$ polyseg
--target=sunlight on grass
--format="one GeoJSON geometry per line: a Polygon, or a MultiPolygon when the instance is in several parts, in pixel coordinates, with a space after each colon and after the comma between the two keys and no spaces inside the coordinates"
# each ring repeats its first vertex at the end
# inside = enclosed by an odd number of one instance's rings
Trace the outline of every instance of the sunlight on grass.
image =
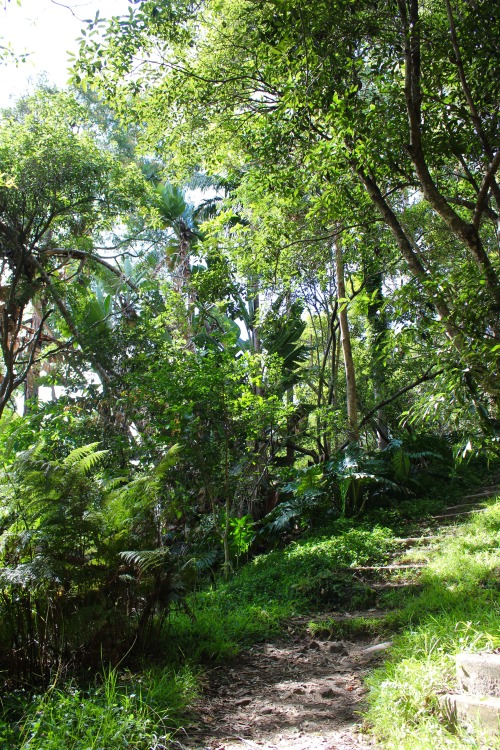
{"type": "Polygon", "coordinates": [[[368,679],[371,690],[367,722],[384,748],[400,748],[404,750],[454,748],[500,748],[500,738],[485,745],[480,733],[458,730],[457,734],[450,732],[446,726],[438,706],[438,694],[454,690],[454,656],[461,651],[492,651],[500,646],[500,505],[495,505],[456,529],[456,536],[443,542],[423,576],[424,588],[421,594],[403,605],[399,616],[406,625],[404,631],[396,638],[390,659],[368,679]]]}

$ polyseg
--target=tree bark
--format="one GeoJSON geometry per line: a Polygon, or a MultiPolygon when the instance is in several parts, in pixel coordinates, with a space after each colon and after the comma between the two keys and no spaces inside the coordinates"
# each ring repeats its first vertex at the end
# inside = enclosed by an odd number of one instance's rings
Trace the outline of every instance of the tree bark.
{"type": "Polygon", "coordinates": [[[357,409],[357,398],[355,374],[355,370],[349,329],[347,309],[347,300],[344,277],[344,266],[340,238],[334,242],[338,296],[339,298],[339,318],[346,379],[347,405],[348,435],[350,441],[357,441],[359,437],[357,409]]]}
{"type": "MultiPolygon", "coordinates": [[[[365,269],[365,288],[369,297],[367,316],[371,337],[370,348],[371,372],[374,402],[378,403],[383,400],[386,390],[386,368],[382,360],[384,340],[386,335],[388,326],[383,304],[383,277],[382,272],[372,267],[365,269]]],[[[382,450],[388,445],[388,428],[386,415],[384,407],[380,407],[377,412],[376,426],[375,428],[378,448],[382,450]]],[[[375,258],[378,254],[375,250],[375,258]]]]}

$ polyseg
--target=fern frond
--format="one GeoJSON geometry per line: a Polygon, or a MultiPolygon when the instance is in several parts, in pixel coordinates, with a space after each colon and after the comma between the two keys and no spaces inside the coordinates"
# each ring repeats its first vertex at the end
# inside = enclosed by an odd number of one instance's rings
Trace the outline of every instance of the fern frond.
{"type": "Polygon", "coordinates": [[[182,450],[182,446],[178,443],[171,446],[165,455],[158,464],[155,468],[155,472],[158,477],[161,478],[167,473],[167,471],[175,465],[179,459],[179,454],[182,450]]]}
{"type": "Polygon", "coordinates": [[[445,457],[440,453],[433,451],[422,451],[418,452],[410,452],[407,454],[410,459],[417,460],[423,458],[435,458],[441,460],[445,460],[445,457]]]}
{"type": "Polygon", "coordinates": [[[63,469],[69,469],[78,474],[85,474],[97,466],[109,452],[109,450],[95,450],[100,443],[96,442],[74,449],[62,462],[63,469]]]}
{"type": "Polygon", "coordinates": [[[84,457],[72,467],[77,473],[81,474],[85,474],[96,467],[109,453],[109,450],[101,450],[84,457]]]}
{"type": "Polygon", "coordinates": [[[47,560],[38,554],[30,563],[23,563],[11,568],[0,568],[0,586],[7,588],[12,587],[29,588],[31,591],[46,583],[60,583],[59,578],[54,572],[47,560]]]}
{"type": "Polygon", "coordinates": [[[129,551],[120,552],[120,556],[127,564],[137,568],[141,573],[150,572],[165,566],[167,562],[172,563],[172,556],[169,548],[165,547],[161,547],[153,550],[129,551]]]}
{"type": "Polygon", "coordinates": [[[100,442],[94,442],[77,448],[70,452],[66,458],[62,462],[63,466],[67,467],[71,467],[78,463],[81,460],[91,454],[95,453],[98,446],[100,442]]]}
{"type": "Polygon", "coordinates": [[[199,555],[192,559],[195,565],[198,572],[203,572],[210,569],[218,559],[220,555],[220,551],[217,549],[213,549],[209,551],[199,555]]]}
{"type": "Polygon", "coordinates": [[[158,490],[158,481],[156,477],[144,474],[136,477],[122,487],[118,487],[113,493],[114,497],[120,497],[130,499],[138,498],[141,499],[147,499],[158,490]]]}
{"type": "Polygon", "coordinates": [[[300,516],[302,509],[299,505],[292,502],[287,503],[281,503],[273,513],[275,514],[275,518],[267,524],[267,528],[271,533],[276,532],[280,532],[284,530],[289,526],[290,522],[300,516]]]}
{"type": "Polygon", "coordinates": [[[105,493],[110,493],[122,487],[127,480],[127,477],[123,476],[119,476],[111,479],[107,481],[103,484],[103,489],[105,493]]]}

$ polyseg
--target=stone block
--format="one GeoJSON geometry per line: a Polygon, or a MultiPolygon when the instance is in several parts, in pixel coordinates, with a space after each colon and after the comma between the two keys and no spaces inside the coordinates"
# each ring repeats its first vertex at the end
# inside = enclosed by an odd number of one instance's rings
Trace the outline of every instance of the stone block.
{"type": "Polygon", "coordinates": [[[457,678],[459,690],[477,695],[488,696],[500,698],[500,654],[482,653],[471,654],[467,653],[462,653],[457,655],[456,660],[457,678]]]}
{"type": "Polygon", "coordinates": [[[485,697],[469,694],[456,695],[452,694],[441,696],[439,700],[444,717],[451,724],[461,723],[467,725],[479,725],[483,732],[492,737],[500,737],[500,698],[490,697],[485,697]]]}

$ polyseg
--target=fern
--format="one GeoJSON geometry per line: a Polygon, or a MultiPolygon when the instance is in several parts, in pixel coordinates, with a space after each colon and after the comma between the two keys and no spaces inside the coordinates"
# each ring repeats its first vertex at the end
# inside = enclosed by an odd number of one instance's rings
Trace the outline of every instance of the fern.
{"type": "Polygon", "coordinates": [[[267,530],[271,533],[278,533],[287,529],[291,523],[301,516],[303,510],[300,504],[291,501],[283,503],[278,506],[278,509],[272,512],[274,517],[266,523],[267,530]]]}
{"type": "Polygon", "coordinates": [[[197,571],[201,573],[206,571],[212,568],[215,563],[220,557],[220,551],[217,549],[212,549],[202,554],[198,554],[195,558],[193,558],[197,571]]]}
{"type": "Polygon", "coordinates": [[[94,442],[77,448],[70,452],[66,458],[62,462],[64,466],[72,466],[82,459],[88,455],[94,453],[100,442],[94,442]]]}
{"type": "Polygon", "coordinates": [[[140,475],[123,488],[124,477],[103,481],[96,471],[109,454],[96,442],[75,448],[64,459],[48,460],[46,446],[40,442],[12,458],[8,473],[0,474],[0,499],[2,526],[0,537],[0,619],[3,623],[0,657],[28,677],[41,669],[49,673],[62,653],[72,659],[77,649],[80,658],[99,659],[99,654],[119,647],[118,638],[126,651],[134,634],[142,642],[152,636],[155,613],[166,613],[173,600],[180,602],[207,561],[190,559],[186,545],[141,550],[139,546],[152,547],[163,522],[156,515],[161,503],[168,473],[176,463],[180,445],[173,445],[155,470],[140,475]],[[123,548],[136,551],[120,552],[123,548]]]}
{"type": "Polygon", "coordinates": [[[96,448],[100,443],[96,442],[75,449],[64,459],[62,463],[65,468],[69,468],[78,473],[85,474],[95,468],[110,451],[104,450],[97,451],[96,448]]]}
{"type": "Polygon", "coordinates": [[[155,473],[159,479],[162,479],[171,468],[176,464],[179,459],[179,454],[182,450],[182,446],[179,444],[173,444],[169,449],[165,455],[160,461],[158,465],[155,468],[155,473]]]}
{"type": "Polygon", "coordinates": [[[120,553],[120,556],[127,564],[136,568],[142,573],[150,572],[167,567],[167,563],[172,563],[172,555],[170,549],[166,547],[161,547],[153,550],[133,551],[125,551],[120,553]]]}
{"type": "Polygon", "coordinates": [[[400,448],[393,453],[391,461],[394,470],[395,476],[398,481],[403,481],[407,479],[409,475],[410,471],[410,459],[407,453],[401,448],[400,448]]]}
{"type": "Polygon", "coordinates": [[[409,458],[414,460],[418,460],[422,458],[434,458],[442,461],[446,459],[443,454],[433,451],[427,450],[429,451],[409,452],[407,454],[409,458]]]}

